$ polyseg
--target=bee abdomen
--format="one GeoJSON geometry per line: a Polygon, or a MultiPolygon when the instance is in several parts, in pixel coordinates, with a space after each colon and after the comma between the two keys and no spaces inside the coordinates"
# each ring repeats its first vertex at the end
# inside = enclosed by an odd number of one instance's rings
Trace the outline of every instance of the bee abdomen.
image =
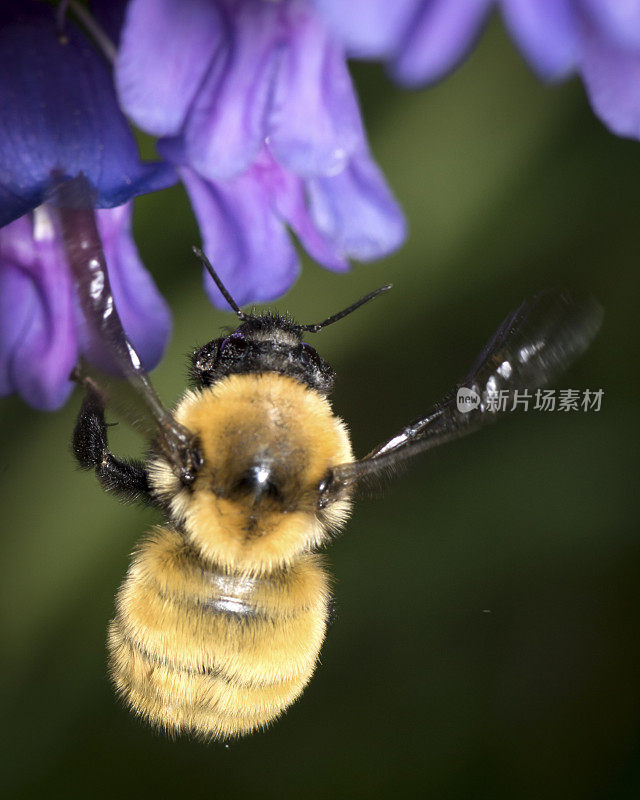
{"type": "Polygon", "coordinates": [[[153,723],[174,732],[188,731],[209,738],[226,738],[241,735],[271,722],[300,695],[313,673],[325,632],[329,595],[326,576],[316,558],[309,555],[285,573],[263,578],[224,575],[206,570],[176,532],[160,528],[139,550],[117,597],[117,613],[109,629],[110,670],[117,689],[133,709],[153,723]]]}

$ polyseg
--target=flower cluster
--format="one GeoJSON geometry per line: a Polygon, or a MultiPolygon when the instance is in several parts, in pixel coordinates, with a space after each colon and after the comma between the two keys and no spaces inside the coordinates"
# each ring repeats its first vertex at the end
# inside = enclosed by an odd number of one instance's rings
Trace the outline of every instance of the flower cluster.
{"type": "MultiPolygon", "coordinates": [[[[399,82],[411,86],[433,83],[455,67],[470,50],[491,10],[498,8],[525,57],[541,77],[550,81],[580,73],[595,111],[616,134],[640,138],[640,5],[622,0],[188,0],[92,0],[93,17],[78,3],[69,3],[61,37],[59,8],[36,0],[6,0],[0,10],[0,100],[0,372],[0,395],[15,391],[36,408],[51,409],[62,405],[72,387],[67,376],[80,355],[98,361],[79,310],[51,195],[59,181],[84,175],[92,189],[115,300],[127,334],[148,369],[159,361],[169,330],[169,310],[139,260],[130,231],[131,199],[182,180],[189,195],[207,253],[239,304],[279,297],[294,281],[299,265],[292,234],[314,259],[333,271],[347,270],[350,258],[366,262],[392,252],[405,239],[404,217],[370,152],[346,58],[384,59],[399,82]],[[128,119],[156,138],[162,161],[148,165],[140,161],[128,119]],[[84,29],[77,27],[69,8],[84,16],[84,29]]],[[[218,292],[212,292],[211,301],[223,305],[218,292]]]]}
{"type": "Polygon", "coordinates": [[[19,76],[0,85],[3,116],[0,126],[0,225],[7,225],[0,232],[0,394],[15,391],[37,408],[56,408],[72,389],[67,375],[80,354],[98,361],[84,330],[50,200],[55,182],[84,173],[95,192],[97,212],[117,306],[127,333],[148,368],[158,362],[168,331],[168,310],[139,262],[130,234],[128,202],[137,194],[157,190],[181,178],[187,188],[209,257],[240,304],[280,296],[294,281],[299,262],[288,228],[315,259],[332,270],[347,270],[348,259],[369,260],[385,255],[400,245],[406,233],[402,213],[371,156],[342,46],[307,0],[187,0],[140,0],[94,3],[96,14],[119,45],[113,76],[103,54],[66,18],[63,39],[55,26],[55,9],[33,0],[6,4],[0,15],[0,64],[4,75],[19,76]],[[163,163],[141,164],[123,110],[139,127],[157,136],[163,163]]]}

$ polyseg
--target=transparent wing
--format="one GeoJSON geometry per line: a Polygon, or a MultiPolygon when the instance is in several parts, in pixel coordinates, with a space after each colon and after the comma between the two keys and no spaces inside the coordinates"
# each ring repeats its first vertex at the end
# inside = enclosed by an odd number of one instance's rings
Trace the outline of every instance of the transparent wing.
{"type": "Polygon", "coordinates": [[[87,323],[89,334],[97,347],[107,353],[117,371],[124,375],[156,423],[158,445],[184,482],[189,484],[194,479],[199,460],[196,443],[193,434],[175,421],[158,396],[135,350],[125,334],[113,297],[100,236],[96,225],[92,189],[86,178],[82,175],[70,180],[60,180],[49,200],[56,210],[81,309],[87,323]]]}
{"type": "Polygon", "coordinates": [[[152,413],[145,395],[135,388],[130,381],[100,369],[82,358],[74,368],[73,378],[82,386],[88,379],[97,387],[111,416],[125,423],[139,434],[147,443],[153,441],[158,437],[159,423],[152,413]]]}
{"type": "Polygon", "coordinates": [[[566,292],[544,292],[527,301],[507,317],[482,351],[466,378],[424,416],[413,421],[389,440],[377,447],[361,460],[336,466],[320,491],[326,501],[343,489],[368,476],[383,474],[403,460],[472,431],[496,419],[512,406],[512,402],[500,403],[501,393],[535,389],[549,383],[586,350],[599,329],[602,318],[602,308],[593,298],[580,298],[566,292]]]}

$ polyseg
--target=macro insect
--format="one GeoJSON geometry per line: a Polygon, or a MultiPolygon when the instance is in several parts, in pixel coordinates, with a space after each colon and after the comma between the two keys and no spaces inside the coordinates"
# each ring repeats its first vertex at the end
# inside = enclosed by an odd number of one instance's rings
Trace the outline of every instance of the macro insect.
{"type": "Polygon", "coordinates": [[[73,451],[82,469],[93,469],[104,488],[124,498],[149,502],[164,518],[141,542],[118,594],[108,636],[110,672],[117,691],[137,714],[171,733],[189,733],[213,740],[244,735],[273,721],[302,693],[314,671],[327,626],[331,596],[327,574],[318,552],[345,523],[356,486],[367,478],[386,475],[401,461],[475,429],[501,415],[489,398],[499,391],[530,389],[546,384],[586,349],[599,327],[602,312],[597,302],[560,292],[542,293],[507,317],[482,352],[466,378],[428,412],[362,458],[354,458],[346,426],[328,403],[335,372],[303,338],[340,320],[386,290],[384,286],[318,324],[302,325],[280,315],[247,313],[238,307],[201,251],[195,251],[240,322],[236,330],[193,351],[190,364],[191,385],[171,413],[162,405],[122,328],[113,300],[93,215],[68,203],[60,212],[63,231],[73,231],[67,251],[85,317],[150,410],[156,429],[145,461],[119,459],[108,447],[104,391],[78,368],[75,375],[86,391],[73,436],[73,451]],[[458,403],[461,396],[478,398],[470,407],[458,403]]]}

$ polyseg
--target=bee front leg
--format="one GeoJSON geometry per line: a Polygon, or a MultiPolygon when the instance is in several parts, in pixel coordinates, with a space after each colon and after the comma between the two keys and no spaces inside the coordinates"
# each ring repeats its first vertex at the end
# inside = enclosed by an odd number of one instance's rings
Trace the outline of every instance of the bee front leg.
{"type": "Polygon", "coordinates": [[[122,499],[153,504],[147,472],[141,461],[118,458],[111,453],[108,446],[107,431],[108,425],[105,420],[105,399],[97,384],[88,377],[80,377],[78,372],[74,371],[72,378],[85,387],[86,393],[77,420],[72,439],[72,451],[81,468],[85,470],[94,469],[99,482],[105,490],[120,495],[122,499]]]}

